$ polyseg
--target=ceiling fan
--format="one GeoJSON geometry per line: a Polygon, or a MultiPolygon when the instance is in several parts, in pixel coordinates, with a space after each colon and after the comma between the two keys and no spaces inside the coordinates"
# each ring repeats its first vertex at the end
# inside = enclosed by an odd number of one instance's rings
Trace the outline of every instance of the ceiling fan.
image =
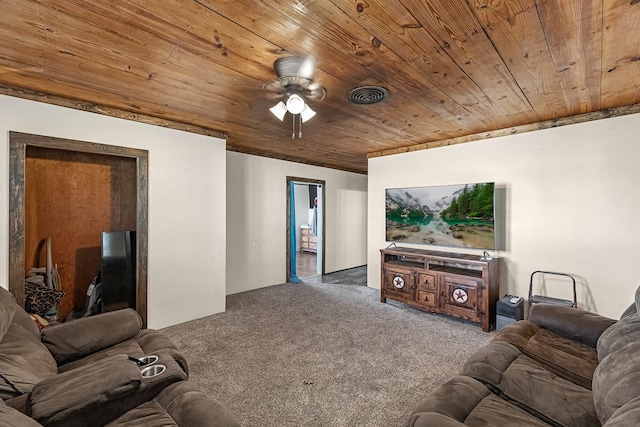
{"type": "Polygon", "coordinates": [[[274,94],[275,98],[282,98],[270,111],[282,122],[287,112],[293,115],[293,129],[292,138],[295,138],[296,130],[296,122],[299,117],[298,136],[302,137],[301,125],[316,114],[305,101],[312,100],[322,101],[326,93],[325,89],[313,81],[316,67],[315,57],[307,56],[290,56],[280,58],[274,62],[274,70],[277,77],[275,81],[263,85],[263,89],[274,94]]]}

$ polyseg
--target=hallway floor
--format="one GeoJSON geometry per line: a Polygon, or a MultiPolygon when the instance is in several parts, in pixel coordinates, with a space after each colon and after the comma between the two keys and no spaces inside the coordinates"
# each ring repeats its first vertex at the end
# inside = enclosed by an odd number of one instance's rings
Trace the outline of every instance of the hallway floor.
{"type": "Polygon", "coordinates": [[[317,275],[317,254],[313,253],[305,252],[296,252],[296,269],[298,277],[302,279],[308,277],[317,275]]]}
{"type": "Polygon", "coordinates": [[[348,284],[366,286],[367,282],[367,265],[339,271],[323,275],[317,274],[317,255],[313,253],[301,252],[296,253],[296,269],[298,277],[304,282],[311,283],[333,283],[348,284]]]}

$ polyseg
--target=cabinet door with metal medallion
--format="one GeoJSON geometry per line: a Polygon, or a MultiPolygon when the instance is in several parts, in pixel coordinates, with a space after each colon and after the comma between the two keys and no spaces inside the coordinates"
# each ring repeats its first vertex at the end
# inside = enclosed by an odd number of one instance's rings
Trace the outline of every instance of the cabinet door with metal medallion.
{"type": "Polygon", "coordinates": [[[413,300],[414,280],[414,274],[413,270],[394,267],[384,267],[384,293],[388,296],[394,299],[407,300],[413,300]]]}
{"type": "Polygon", "coordinates": [[[480,312],[480,290],[482,285],[482,281],[466,277],[452,276],[441,276],[441,294],[444,310],[452,315],[476,322],[480,320],[482,315],[480,312]]]}

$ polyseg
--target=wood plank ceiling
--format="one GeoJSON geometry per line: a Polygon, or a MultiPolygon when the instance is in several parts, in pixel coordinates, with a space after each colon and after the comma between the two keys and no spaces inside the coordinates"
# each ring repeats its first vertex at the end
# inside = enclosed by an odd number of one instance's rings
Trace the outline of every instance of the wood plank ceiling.
{"type": "Polygon", "coordinates": [[[498,131],[515,132],[518,127],[622,107],[634,113],[640,100],[640,0],[315,0],[114,0],[106,2],[78,0],[1,0],[0,5],[0,93],[26,97],[102,111],[115,111],[161,123],[181,123],[203,131],[220,131],[227,135],[227,149],[362,173],[367,172],[367,157],[456,140],[474,139],[473,135],[491,135],[498,131]],[[291,117],[280,122],[268,110],[277,102],[262,89],[264,83],[274,81],[273,62],[288,55],[312,55],[317,58],[316,81],[328,92],[323,102],[309,102],[318,115],[303,125],[302,139],[291,139],[291,117]],[[348,91],[366,84],[387,87],[389,98],[373,105],[354,105],[347,100],[348,91]]]}

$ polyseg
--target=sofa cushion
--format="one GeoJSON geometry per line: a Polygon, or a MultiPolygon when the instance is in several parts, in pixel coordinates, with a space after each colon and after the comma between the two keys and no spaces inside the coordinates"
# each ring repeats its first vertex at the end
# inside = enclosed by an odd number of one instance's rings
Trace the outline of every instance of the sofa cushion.
{"type": "Polygon", "coordinates": [[[41,335],[40,329],[32,317],[23,310],[21,309],[15,311],[13,319],[13,323],[22,326],[26,331],[39,340],[41,335]]]}
{"type": "Polygon", "coordinates": [[[130,339],[114,345],[102,350],[93,353],[78,360],[64,364],[58,367],[58,372],[62,373],[85,366],[103,362],[105,359],[122,355],[126,355],[139,358],[146,354],[140,347],[136,341],[132,339],[130,339]]]}
{"type": "Polygon", "coordinates": [[[596,313],[585,310],[579,308],[567,307],[559,305],[541,303],[530,307],[529,320],[535,323],[541,327],[576,342],[580,342],[595,348],[600,335],[613,324],[616,323],[616,320],[602,316],[596,313]]]}
{"type": "Polygon", "coordinates": [[[219,404],[208,397],[190,381],[181,381],[165,388],[154,399],[131,410],[107,425],[107,427],[143,426],[148,427],[185,426],[194,427],[239,427],[240,425],[234,418],[230,412],[219,404]]]}
{"type": "MultiPolygon", "coordinates": [[[[165,389],[178,382],[187,381],[187,375],[169,353],[160,350],[157,362],[152,365],[142,367],[123,354],[115,356],[98,363],[77,368],[66,372],[36,385],[29,398],[26,412],[38,421],[49,427],[78,427],[103,425],[154,398],[165,389]],[[145,374],[146,370],[158,368],[160,372],[145,374]]],[[[192,403],[182,402],[188,406],[192,403]]],[[[214,401],[207,404],[213,406],[214,401]]],[[[188,422],[182,425],[191,425],[188,422]]]]}
{"type": "Polygon", "coordinates": [[[456,422],[460,425],[476,427],[477,426],[526,426],[537,427],[548,426],[548,424],[490,392],[481,382],[465,376],[456,376],[430,394],[417,405],[405,426],[410,427],[428,427],[455,426],[456,422]],[[452,422],[446,421],[442,420],[447,418],[452,422]]]}
{"type": "Polygon", "coordinates": [[[606,330],[601,336],[598,341],[597,346],[599,360],[601,361],[610,354],[620,349],[629,343],[640,341],[640,317],[638,314],[638,309],[640,306],[640,286],[636,290],[634,303],[625,310],[622,315],[619,322],[606,330]]]}
{"type": "Polygon", "coordinates": [[[9,399],[31,391],[34,385],[57,374],[57,369],[55,361],[44,345],[35,337],[21,326],[11,323],[8,328],[0,344],[0,381],[0,399],[9,399]]]}
{"type": "Polygon", "coordinates": [[[624,312],[623,312],[620,318],[621,319],[622,319],[629,316],[637,315],[637,307],[634,301],[624,312]]]}
{"type": "Polygon", "coordinates": [[[640,426],[640,397],[637,397],[616,410],[611,416],[604,426],[605,427],[635,427],[640,426]]]}
{"type": "Polygon", "coordinates": [[[133,337],[142,329],[142,321],[138,313],[132,309],[124,309],[116,311],[104,313],[98,316],[91,316],[60,324],[43,330],[41,340],[53,355],[59,365],[73,361],[100,350],[104,349],[133,337]]]}
{"type": "Polygon", "coordinates": [[[90,425],[97,426],[103,422],[112,420],[130,408],[127,404],[127,397],[133,394],[140,388],[142,379],[139,367],[122,355],[106,362],[67,372],[41,382],[34,387],[28,398],[27,413],[40,423],[49,427],[78,427],[90,425]]]}
{"type": "Polygon", "coordinates": [[[149,354],[156,354],[161,351],[171,354],[173,358],[180,366],[185,373],[189,374],[187,362],[182,353],[178,351],[174,344],[163,333],[153,330],[146,329],[141,331],[132,338],[121,342],[99,351],[90,354],[81,359],[66,363],[58,368],[60,373],[83,366],[100,362],[106,358],[121,354],[124,354],[138,358],[142,357],[149,354]]]}
{"type": "Polygon", "coordinates": [[[604,425],[614,412],[628,403],[640,394],[640,341],[628,344],[620,349],[609,354],[601,361],[595,371],[593,381],[593,399],[598,416],[604,425]]]}
{"type": "Polygon", "coordinates": [[[7,331],[9,327],[12,322],[17,306],[14,296],[7,290],[1,287],[0,288],[0,341],[7,331]]]}
{"type": "Polygon", "coordinates": [[[409,421],[405,426],[410,427],[465,427],[465,424],[454,419],[448,417],[442,414],[434,412],[421,412],[423,413],[414,414],[409,421]]]}
{"type": "Polygon", "coordinates": [[[521,352],[516,347],[504,342],[495,341],[481,348],[468,359],[462,370],[462,375],[469,376],[498,389],[508,397],[545,416],[567,427],[573,426],[578,427],[601,426],[595,410],[591,391],[558,376],[521,352]]]}
{"type": "Polygon", "coordinates": [[[0,403],[0,427],[41,427],[41,424],[40,424],[26,415],[12,408],[0,403]]]}
{"type": "Polygon", "coordinates": [[[610,354],[633,342],[640,342],[640,316],[636,315],[631,315],[623,316],[620,321],[610,327],[603,333],[598,341],[597,348],[598,358],[601,361],[610,354]]]}
{"type": "Polygon", "coordinates": [[[506,326],[497,333],[493,340],[506,342],[512,344],[522,352],[558,375],[582,387],[591,389],[591,383],[594,371],[598,363],[598,355],[596,349],[586,344],[574,341],[547,329],[541,327],[537,324],[530,321],[519,321],[506,326]]]}

